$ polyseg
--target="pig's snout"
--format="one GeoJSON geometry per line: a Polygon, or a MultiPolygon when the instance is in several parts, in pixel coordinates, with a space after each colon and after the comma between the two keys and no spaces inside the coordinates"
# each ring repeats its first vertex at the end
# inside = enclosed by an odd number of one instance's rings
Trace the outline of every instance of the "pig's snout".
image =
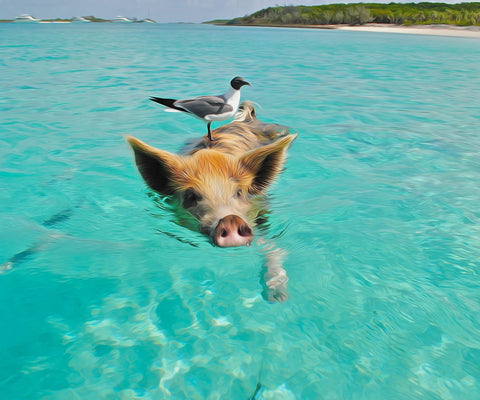
{"type": "Polygon", "coordinates": [[[214,232],[213,238],[214,244],[220,247],[232,247],[237,246],[250,245],[253,238],[253,234],[252,230],[244,220],[238,216],[234,215],[228,215],[220,220],[214,232]]]}

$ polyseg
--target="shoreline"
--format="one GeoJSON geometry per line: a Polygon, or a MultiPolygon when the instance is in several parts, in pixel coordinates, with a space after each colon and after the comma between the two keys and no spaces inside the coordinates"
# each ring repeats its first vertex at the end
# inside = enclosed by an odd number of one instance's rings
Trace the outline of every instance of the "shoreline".
{"type": "Polygon", "coordinates": [[[480,38],[480,26],[461,26],[440,24],[436,25],[412,25],[406,26],[404,25],[371,23],[367,24],[354,26],[344,25],[302,25],[298,24],[288,25],[244,24],[237,24],[233,25],[219,24],[217,25],[228,26],[265,27],[284,28],[316,29],[337,30],[365,32],[386,33],[412,34],[423,35],[460,37],[473,38],[480,38]]]}
{"type": "Polygon", "coordinates": [[[360,26],[341,26],[336,29],[340,30],[385,33],[413,34],[420,35],[446,36],[455,37],[480,38],[480,26],[465,26],[467,27],[452,25],[446,25],[442,24],[436,25],[411,25],[407,26],[403,25],[385,24],[367,24],[360,26]]]}

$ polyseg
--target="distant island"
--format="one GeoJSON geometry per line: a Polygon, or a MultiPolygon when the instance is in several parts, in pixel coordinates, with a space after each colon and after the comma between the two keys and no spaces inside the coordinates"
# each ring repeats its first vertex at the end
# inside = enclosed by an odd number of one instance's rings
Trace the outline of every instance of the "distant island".
{"type": "Polygon", "coordinates": [[[414,25],[427,25],[438,24],[464,26],[480,26],[480,2],[463,3],[453,4],[420,2],[422,3],[391,3],[387,4],[373,3],[332,4],[315,6],[279,6],[266,8],[249,15],[226,21],[210,21],[206,23],[222,25],[282,26],[347,25],[354,26],[372,23],[381,24],[403,25],[407,26],[414,25]]]}
{"type": "Polygon", "coordinates": [[[31,16],[27,14],[22,14],[22,15],[12,20],[0,20],[0,22],[7,23],[11,22],[26,23],[92,23],[90,22],[97,23],[157,23],[153,20],[148,18],[146,19],[129,18],[118,16],[113,19],[106,19],[98,18],[94,16],[81,16],[73,17],[69,19],[58,18],[52,19],[38,19],[31,16]]]}

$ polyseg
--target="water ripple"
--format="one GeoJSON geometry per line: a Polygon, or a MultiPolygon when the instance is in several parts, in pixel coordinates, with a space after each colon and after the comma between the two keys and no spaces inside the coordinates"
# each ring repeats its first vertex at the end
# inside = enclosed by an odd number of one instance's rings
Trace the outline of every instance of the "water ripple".
{"type": "Polygon", "coordinates": [[[479,261],[480,257],[479,162],[480,56],[476,42],[468,39],[310,30],[179,25],[49,24],[0,24],[1,95],[0,104],[0,266],[0,316],[5,326],[0,331],[0,392],[7,398],[102,398],[247,399],[261,382],[257,399],[412,399],[476,399],[480,390],[479,261]],[[285,170],[271,189],[267,219],[260,234],[283,252],[290,299],[283,304],[270,304],[262,298],[262,269],[265,263],[259,244],[243,249],[215,249],[204,236],[178,223],[180,217],[166,200],[152,197],[139,177],[124,135],[133,134],[157,147],[174,152],[187,140],[204,133],[202,121],[164,113],[148,100],[149,95],[188,96],[223,91],[228,78],[241,74],[254,84],[241,95],[261,105],[258,118],[292,127],[299,135],[290,150],[285,170]]]}

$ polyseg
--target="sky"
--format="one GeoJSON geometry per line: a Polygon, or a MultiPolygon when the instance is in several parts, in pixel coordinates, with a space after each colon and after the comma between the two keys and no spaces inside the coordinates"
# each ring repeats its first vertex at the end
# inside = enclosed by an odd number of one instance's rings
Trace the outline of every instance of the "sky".
{"type": "MultiPolygon", "coordinates": [[[[247,15],[267,7],[279,5],[318,5],[331,3],[354,2],[358,1],[338,0],[223,0],[0,0],[0,19],[12,19],[22,14],[29,14],[36,18],[46,19],[51,18],[70,18],[76,16],[84,16],[93,15],[100,18],[111,19],[119,15],[138,19],[150,18],[158,22],[203,22],[215,19],[230,19],[247,15]]],[[[370,2],[382,2],[389,3],[390,1],[367,0],[370,2]]],[[[395,0],[399,3],[403,0],[395,0]]]]}

